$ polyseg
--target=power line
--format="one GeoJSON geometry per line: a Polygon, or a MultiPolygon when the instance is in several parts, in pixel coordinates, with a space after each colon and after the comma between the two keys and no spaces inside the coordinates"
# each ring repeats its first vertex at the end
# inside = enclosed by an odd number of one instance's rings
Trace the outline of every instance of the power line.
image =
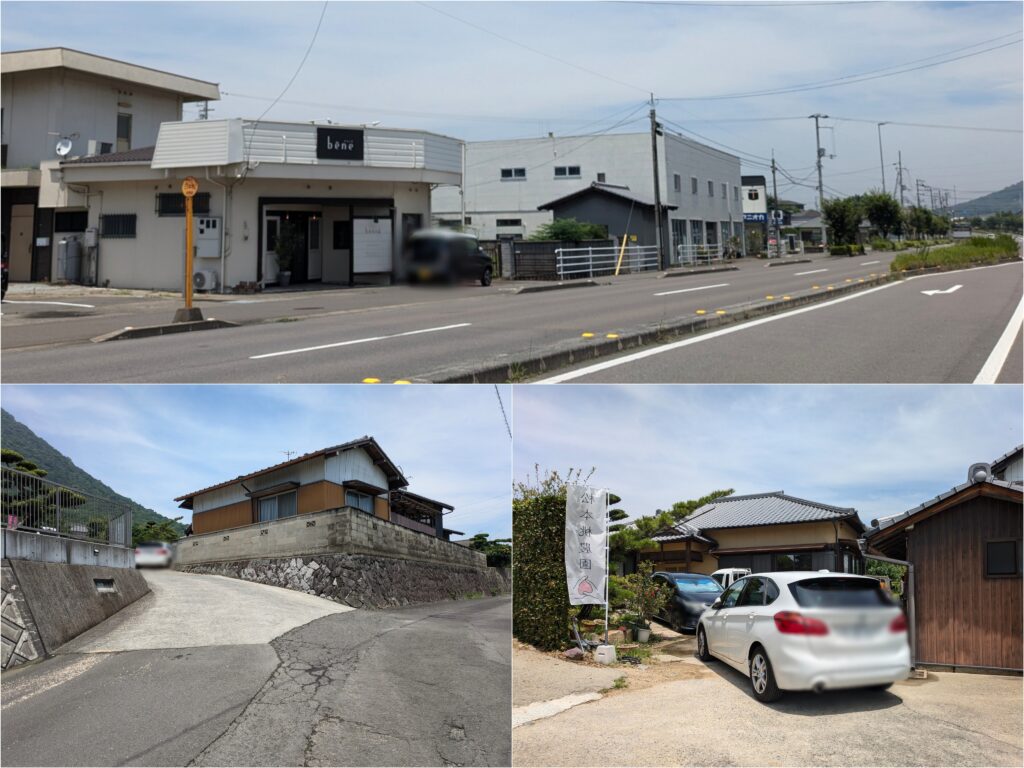
{"type": "Polygon", "coordinates": [[[935,124],[917,123],[893,121],[880,121],[861,118],[850,118],[831,115],[832,119],[847,122],[854,122],[876,124],[879,122],[883,122],[887,125],[891,125],[938,129],[973,131],[1004,133],[1024,133],[1024,130],[1018,129],[996,128],[976,126],[966,126],[935,124]]]}
{"type": "Polygon", "coordinates": [[[518,41],[457,16],[420,0],[420,5],[442,15],[446,16],[465,25],[521,48],[564,65],[611,82],[646,93],[650,92],[650,88],[644,88],[617,79],[566,60],[539,49],[529,46],[518,41]]]}
{"type": "Polygon", "coordinates": [[[770,8],[783,7],[835,6],[876,4],[885,0],[839,0],[819,2],[799,0],[781,1],[766,0],[762,2],[745,2],[738,0],[617,0],[620,4],[633,5],[668,6],[676,6],[697,7],[701,6],[722,7],[766,7],[770,8]]]}
{"type": "Polygon", "coordinates": [[[836,87],[874,80],[920,70],[968,58],[1021,43],[1022,39],[1014,40],[960,56],[949,57],[953,53],[972,49],[984,44],[1020,34],[1019,31],[968,46],[950,50],[945,53],[906,62],[875,70],[833,78],[829,80],[800,84],[769,90],[707,96],[675,97],[661,98],[660,101],[705,101],[742,99],[792,93],[836,87]],[[913,66],[909,65],[930,60],[940,56],[948,57],[935,62],[913,66]]]}
{"type": "Polygon", "coordinates": [[[494,387],[499,404],[502,416],[506,426],[510,439],[512,438],[512,433],[498,386],[496,383],[494,387]]]}

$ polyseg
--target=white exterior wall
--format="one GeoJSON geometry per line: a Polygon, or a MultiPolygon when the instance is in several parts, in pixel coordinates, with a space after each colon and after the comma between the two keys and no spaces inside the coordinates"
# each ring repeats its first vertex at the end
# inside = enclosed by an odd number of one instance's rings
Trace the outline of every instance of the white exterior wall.
{"type": "Polygon", "coordinates": [[[1024,456],[1019,455],[1009,461],[1002,472],[1002,479],[1008,482],[1019,482],[1024,481],[1024,456]]]}
{"type": "Polygon", "coordinates": [[[116,152],[117,122],[118,113],[132,114],[131,148],[152,146],[156,141],[161,122],[180,120],[182,100],[179,95],[124,83],[61,68],[3,74],[0,89],[3,110],[2,141],[8,145],[7,168],[35,168],[43,161],[56,159],[55,146],[60,137],[78,133],[79,137],[73,141],[72,156],[85,156],[90,138],[109,143],[116,152]]]}
{"type": "MultiPolygon", "coordinates": [[[[303,485],[320,481],[325,479],[325,458],[321,456],[244,481],[251,492],[256,492],[288,482],[296,482],[303,485]]],[[[193,514],[245,501],[250,498],[240,483],[237,483],[195,496],[193,514]]]]}
{"type": "MultiPolygon", "coordinates": [[[[500,234],[530,235],[541,224],[551,221],[552,212],[536,210],[539,206],[583,188],[598,180],[598,174],[603,173],[605,183],[627,186],[642,197],[653,198],[650,133],[600,135],[466,143],[466,214],[473,221],[465,228],[484,239],[493,239],[500,234]],[[580,178],[555,178],[554,167],[580,165],[580,178]],[[501,180],[501,168],[527,168],[526,180],[501,180]],[[496,228],[498,218],[523,220],[523,228],[496,228]]],[[[669,135],[659,138],[660,184],[663,204],[680,205],[679,211],[666,211],[667,217],[719,221],[742,221],[742,202],[735,199],[734,189],[740,187],[740,162],[738,158],[688,140],[669,135]],[[698,176],[698,195],[690,195],[690,176],[698,176]],[[682,190],[677,194],[673,185],[674,172],[682,176],[682,190]],[[709,179],[715,182],[716,198],[707,197],[707,183],[709,179]],[[724,181],[728,186],[728,199],[720,199],[720,186],[724,181]]],[[[438,187],[432,195],[433,219],[457,220],[461,214],[459,187],[438,187]]]]}
{"type": "Polygon", "coordinates": [[[338,455],[326,457],[324,476],[326,480],[339,484],[352,480],[358,480],[386,490],[389,485],[387,475],[382,469],[375,464],[367,452],[361,448],[345,450],[338,455]]]}

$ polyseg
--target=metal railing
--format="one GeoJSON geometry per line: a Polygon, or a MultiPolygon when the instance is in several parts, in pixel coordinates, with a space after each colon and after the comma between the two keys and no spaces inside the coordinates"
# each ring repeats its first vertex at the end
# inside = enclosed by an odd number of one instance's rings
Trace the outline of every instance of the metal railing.
{"type": "Polygon", "coordinates": [[[2,527],[10,529],[129,547],[132,539],[132,509],[126,502],[107,499],[58,484],[37,476],[7,467],[2,467],[0,478],[0,497],[2,501],[2,527]]]}
{"type": "Polygon", "coordinates": [[[622,256],[621,267],[619,263],[621,248],[612,246],[610,247],[566,248],[556,249],[556,269],[559,280],[614,275],[618,266],[620,274],[653,270],[659,268],[657,246],[627,246],[622,256]]]}
{"type": "Polygon", "coordinates": [[[676,263],[682,265],[696,265],[709,264],[725,260],[726,252],[721,244],[713,244],[704,245],[698,244],[681,244],[676,246],[676,263]]]}

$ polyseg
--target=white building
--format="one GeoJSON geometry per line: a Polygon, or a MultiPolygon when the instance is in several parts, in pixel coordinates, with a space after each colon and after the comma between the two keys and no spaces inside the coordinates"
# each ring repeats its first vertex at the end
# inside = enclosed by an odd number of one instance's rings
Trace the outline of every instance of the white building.
{"type": "Polygon", "coordinates": [[[54,278],[55,244],[64,234],[84,232],[85,209],[65,206],[58,216],[54,199],[40,200],[41,187],[46,183],[46,166],[59,162],[58,146],[69,157],[128,151],[154,145],[161,123],[181,120],[184,103],[220,99],[217,84],[63,48],[5,52],[0,57],[0,89],[2,149],[3,246],[10,256],[11,280],[45,280],[54,278]]]}
{"type": "MultiPolygon", "coordinates": [[[[651,138],[649,133],[619,134],[473,142],[466,143],[465,170],[465,228],[485,239],[529,236],[537,227],[552,220],[552,212],[537,210],[539,206],[599,182],[627,187],[631,192],[653,199],[654,188],[651,138]]],[[[678,245],[716,246],[743,236],[740,158],[676,135],[667,133],[658,137],[659,178],[662,204],[676,206],[673,210],[663,210],[666,243],[676,255],[678,245]]],[[[462,208],[459,188],[441,187],[433,191],[433,213],[435,224],[458,226],[462,208]]]]}
{"type": "Polygon", "coordinates": [[[183,289],[185,249],[183,180],[190,175],[199,181],[199,192],[194,199],[195,239],[194,285],[219,290],[246,284],[264,285],[278,281],[277,238],[286,222],[298,228],[304,246],[290,269],[292,282],[318,281],[341,284],[390,281],[398,265],[398,254],[405,236],[430,221],[430,189],[437,184],[459,185],[462,143],[456,139],[419,131],[372,127],[227,120],[162,123],[154,147],[63,161],[48,173],[55,208],[87,208],[90,231],[83,273],[86,282],[122,287],[175,290],[183,289]]]}
{"type": "Polygon", "coordinates": [[[742,191],[743,213],[748,251],[759,254],[766,252],[769,238],[768,228],[769,224],[768,200],[765,176],[743,175],[742,180],[742,191]]]}

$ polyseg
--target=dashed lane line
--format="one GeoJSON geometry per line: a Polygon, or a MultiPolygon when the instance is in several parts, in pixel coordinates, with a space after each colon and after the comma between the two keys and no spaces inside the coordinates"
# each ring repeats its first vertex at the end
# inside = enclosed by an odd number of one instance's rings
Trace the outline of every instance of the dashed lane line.
{"type": "Polygon", "coordinates": [[[457,329],[470,326],[472,323],[460,323],[450,325],[403,332],[399,333],[365,338],[295,349],[250,356],[249,359],[256,360],[335,348],[416,335],[457,329]]]}
{"type": "Polygon", "coordinates": [[[680,289],[676,290],[657,293],[652,294],[657,297],[677,294],[698,291],[721,287],[726,287],[731,284],[726,283],[721,284],[717,284],[680,289]]]}

